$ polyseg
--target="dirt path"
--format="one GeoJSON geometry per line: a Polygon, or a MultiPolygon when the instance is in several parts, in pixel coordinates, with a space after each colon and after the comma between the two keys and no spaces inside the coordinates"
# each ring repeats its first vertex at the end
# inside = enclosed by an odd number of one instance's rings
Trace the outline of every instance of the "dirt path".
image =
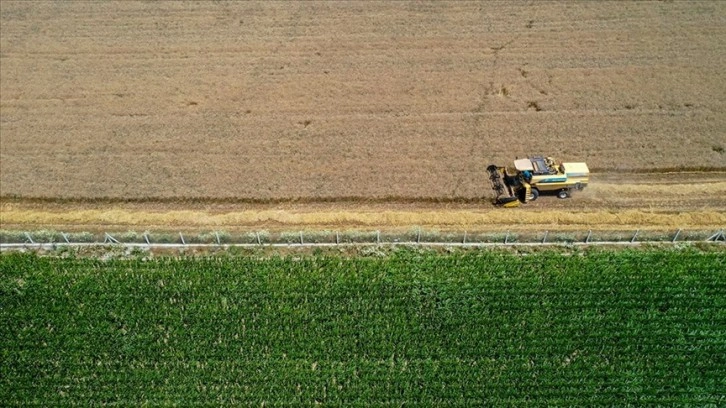
{"type": "Polygon", "coordinates": [[[720,228],[726,226],[726,205],[721,197],[726,197],[726,173],[717,172],[660,174],[602,173],[593,175],[591,186],[567,201],[547,196],[516,209],[502,209],[491,206],[489,191],[483,189],[483,198],[474,200],[442,197],[437,199],[417,199],[413,197],[326,201],[293,200],[273,203],[259,203],[224,201],[149,200],[144,202],[100,201],[53,201],[3,198],[0,222],[3,229],[56,229],[68,231],[89,230],[183,230],[187,231],[216,230],[236,231],[253,229],[282,230],[340,230],[363,229],[404,230],[416,227],[446,230],[558,229],[563,230],[640,228],[645,229],[698,228],[720,228]]]}

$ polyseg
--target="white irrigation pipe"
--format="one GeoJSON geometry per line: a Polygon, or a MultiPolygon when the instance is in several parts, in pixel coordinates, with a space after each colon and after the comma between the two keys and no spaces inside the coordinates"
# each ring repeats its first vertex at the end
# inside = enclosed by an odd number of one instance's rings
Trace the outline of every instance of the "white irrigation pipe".
{"type": "MultiPolygon", "coordinates": [[[[341,246],[354,247],[377,246],[418,246],[441,247],[466,247],[473,248],[527,246],[531,247],[542,246],[576,246],[605,245],[630,246],[653,244],[675,244],[682,230],[678,230],[673,238],[668,240],[646,241],[636,241],[640,229],[629,240],[611,241],[591,241],[592,231],[590,229],[584,241],[571,241],[567,242],[557,241],[547,241],[549,231],[545,231],[544,236],[541,241],[519,242],[510,242],[510,234],[508,230],[503,242],[467,242],[467,234],[465,230],[463,240],[456,242],[421,242],[421,229],[418,230],[414,241],[398,241],[386,242],[381,240],[380,231],[376,231],[375,242],[342,242],[338,231],[335,236],[335,242],[323,243],[305,242],[304,233],[300,231],[299,242],[278,243],[271,242],[263,243],[259,231],[255,233],[256,243],[236,243],[222,244],[219,234],[215,232],[216,243],[187,243],[180,231],[179,236],[182,243],[152,243],[147,233],[143,235],[145,243],[123,243],[109,234],[104,232],[104,242],[70,242],[68,234],[61,233],[66,242],[50,242],[44,243],[35,241],[29,232],[24,232],[27,241],[23,243],[0,243],[0,251],[16,249],[41,249],[50,250],[62,247],[113,247],[136,248],[167,248],[171,249],[194,248],[222,248],[239,247],[244,248],[267,247],[279,248],[290,247],[332,247],[341,246]]],[[[681,241],[678,243],[687,242],[712,242],[725,243],[726,235],[722,228],[704,240],[681,241]]]]}
{"type": "Polygon", "coordinates": [[[477,248],[500,247],[561,247],[584,246],[642,246],[650,244],[665,245],[681,244],[685,242],[695,243],[700,242],[716,242],[724,245],[724,241],[683,241],[679,242],[667,241],[599,241],[595,242],[524,242],[520,243],[514,242],[489,242],[485,243],[469,242],[429,242],[421,243],[413,242],[353,243],[272,243],[259,244],[253,243],[234,243],[221,245],[217,244],[189,243],[184,244],[178,243],[73,243],[6,243],[0,244],[0,251],[23,249],[51,250],[64,247],[79,248],[106,247],[111,248],[116,247],[131,248],[164,249],[207,248],[230,248],[234,247],[243,248],[287,248],[344,247],[391,246],[458,247],[477,248]]]}

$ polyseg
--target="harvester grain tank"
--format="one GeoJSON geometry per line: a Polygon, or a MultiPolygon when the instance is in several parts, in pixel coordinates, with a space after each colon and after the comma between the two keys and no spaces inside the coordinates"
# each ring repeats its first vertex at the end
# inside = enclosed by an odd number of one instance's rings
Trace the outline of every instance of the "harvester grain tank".
{"type": "Polygon", "coordinates": [[[555,194],[562,199],[569,198],[573,191],[583,190],[589,184],[589,170],[585,162],[572,162],[558,163],[550,157],[540,156],[533,156],[528,158],[514,160],[514,171],[504,167],[493,165],[487,167],[492,187],[496,194],[495,203],[507,207],[514,207],[520,204],[536,200],[540,194],[550,192],[555,194]]]}

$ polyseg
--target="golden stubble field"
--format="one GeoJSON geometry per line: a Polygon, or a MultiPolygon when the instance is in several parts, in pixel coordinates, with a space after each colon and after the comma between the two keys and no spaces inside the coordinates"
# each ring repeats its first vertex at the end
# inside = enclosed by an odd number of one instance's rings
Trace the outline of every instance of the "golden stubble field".
{"type": "MultiPolygon", "coordinates": [[[[535,211],[622,210],[708,213],[717,216],[706,223],[722,223],[726,137],[726,3],[720,2],[215,2],[1,2],[0,9],[0,194],[3,204],[3,224],[23,224],[18,211],[60,211],[55,199],[76,199],[75,211],[94,209],[87,202],[147,201],[148,207],[126,206],[126,211],[181,209],[189,202],[208,212],[245,211],[245,203],[284,202],[325,203],[326,211],[336,211],[336,202],[353,212],[358,201],[405,202],[408,209],[448,209],[459,200],[470,203],[456,208],[487,207],[488,188],[485,166],[540,152],[566,160],[585,160],[604,183],[587,195],[562,203],[552,198],[538,203],[535,211]],[[705,171],[702,178],[680,170],[705,171]],[[231,202],[219,210],[208,206],[231,202]],[[25,199],[44,199],[23,204],[25,199]]],[[[306,211],[297,204],[290,204],[291,211],[306,211]]]]}

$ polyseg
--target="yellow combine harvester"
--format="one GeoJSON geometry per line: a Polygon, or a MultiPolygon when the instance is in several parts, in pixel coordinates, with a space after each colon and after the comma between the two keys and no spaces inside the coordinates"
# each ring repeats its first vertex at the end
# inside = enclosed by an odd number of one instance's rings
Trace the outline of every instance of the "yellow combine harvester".
{"type": "Polygon", "coordinates": [[[570,197],[572,190],[582,190],[589,183],[589,170],[585,162],[562,163],[557,164],[553,158],[541,156],[535,156],[525,159],[518,159],[514,161],[515,172],[511,172],[505,167],[499,167],[491,164],[487,169],[492,186],[497,195],[495,200],[496,204],[506,207],[515,207],[522,203],[536,200],[541,193],[548,192],[556,193],[558,197],[562,199],[570,197]]]}

